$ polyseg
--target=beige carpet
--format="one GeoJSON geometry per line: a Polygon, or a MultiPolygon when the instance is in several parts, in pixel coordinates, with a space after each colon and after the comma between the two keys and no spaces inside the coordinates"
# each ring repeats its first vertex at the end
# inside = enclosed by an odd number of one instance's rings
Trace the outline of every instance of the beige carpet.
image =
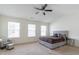
{"type": "Polygon", "coordinates": [[[9,50],[3,49],[5,50],[0,50],[0,55],[55,55],[68,54],[79,54],[79,48],[72,47],[68,46],[64,46],[53,50],[51,50],[45,47],[38,43],[34,43],[30,44],[26,44],[20,45],[16,45],[14,49],[13,50],[9,50]]]}
{"type": "Polygon", "coordinates": [[[75,47],[68,46],[65,46],[58,48],[53,51],[55,51],[61,54],[66,55],[79,55],[79,48],[75,47]]]}

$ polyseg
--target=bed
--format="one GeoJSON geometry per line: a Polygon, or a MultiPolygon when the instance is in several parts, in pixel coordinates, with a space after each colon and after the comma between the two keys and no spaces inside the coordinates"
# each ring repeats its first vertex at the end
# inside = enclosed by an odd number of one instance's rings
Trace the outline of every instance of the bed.
{"type": "Polygon", "coordinates": [[[53,34],[53,36],[44,37],[40,37],[39,39],[39,43],[51,49],[52,49],[62,46],[66,44],[66,42],[68,35],[68,31],[54,31],[53,34]]]}

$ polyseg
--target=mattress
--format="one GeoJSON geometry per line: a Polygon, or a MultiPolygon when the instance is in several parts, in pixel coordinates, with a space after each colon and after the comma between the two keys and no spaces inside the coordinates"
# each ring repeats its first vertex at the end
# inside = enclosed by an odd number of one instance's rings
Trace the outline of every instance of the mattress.
{"type": "Polygon", "coordinates": [[[39,43],[42,44],[42,45],[48,47],[46,48],[54,49],[62,46],[66,44],[66,42],[65,41],[57,43],[52,44],[41,40],[39,40],[39,43]]]}

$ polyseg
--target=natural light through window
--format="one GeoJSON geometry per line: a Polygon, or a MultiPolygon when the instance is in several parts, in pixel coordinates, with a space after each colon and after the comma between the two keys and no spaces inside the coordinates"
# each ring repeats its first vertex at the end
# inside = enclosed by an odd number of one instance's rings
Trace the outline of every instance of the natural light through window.
{"type": "Polygon", "coordinates": [[[41,27],[41,36],[46,36],[46,34],[47,26],[43,25],[41,27]]]}
{"type": "Polygon", "coordinates": [[[34,24],[28,24],[28,37],[35,37],[36,35],[36,25],[34,24]]]}
{"type": "Polygon", "coordinates": [[[8,22],[8,38],[19,38],[20,36],[20,23],[16,22],[8,22]]]}

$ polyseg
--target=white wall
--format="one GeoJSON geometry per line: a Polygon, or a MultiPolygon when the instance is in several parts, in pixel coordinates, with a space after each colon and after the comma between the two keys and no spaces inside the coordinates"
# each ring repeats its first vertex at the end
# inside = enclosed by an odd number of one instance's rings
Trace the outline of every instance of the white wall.
{"type": "MultiPolygon", "coordinates": [[[[48,23],[44,23],[44,22],[38,22],[38,21],[30,21],[26,19],[18,19],[18,18],[12,18],[12,17],[4,17],[4,16],[1,16],[0,19],[2,19],[0,20],[1,23],[2,23],[2,25],[0,30],[1,30],[1,35],[3,37],[5,36],[7,38],[8,37],[8,21],[12,21],[12,22],[20,22],[20,26],[22,26],[20,27],[20,38],[15,38],[15,39],[13,39],[13,40],[15,44],[19,44],[19,43],[27,43],[27,42],[33,42],[33,41],[37,41],[40,35],[40,25],[47,25],[48,26],[48,23]],[[32,38],[27,37],[27,34],[28,33],[27,30],[28,30],[28,25],[29,23],[33,23],[36,24],[36,29],[38,30],[36,31],[36,37],[32,37],[32,38]],[[3,20],[1,21],[1,20],[3,20]]],[[[48,34],[48,30],[47,30],[47,36],[50,35],[48,34]]]]}
{"type": "MultiPolygon", "coordinates": [[[[0,21],[0,29],[1,27],[1,19],[0,21]]],[[[1,35],[1,28],[0,30],[0,37],[1,35]]]]}
{"type": "Polygon", "coordinates": [[[59,19],[57,19],[59,20],[54,23],[51,23],[50,26],[50,33],[52,36],[52,32],[56,30],[68,30],[69,32],[69,37],[74,39],[75,41],[75,46],[78,46],[79,48],[79,14],[70,14],[72,15],[67,15],[59,19]]]}

